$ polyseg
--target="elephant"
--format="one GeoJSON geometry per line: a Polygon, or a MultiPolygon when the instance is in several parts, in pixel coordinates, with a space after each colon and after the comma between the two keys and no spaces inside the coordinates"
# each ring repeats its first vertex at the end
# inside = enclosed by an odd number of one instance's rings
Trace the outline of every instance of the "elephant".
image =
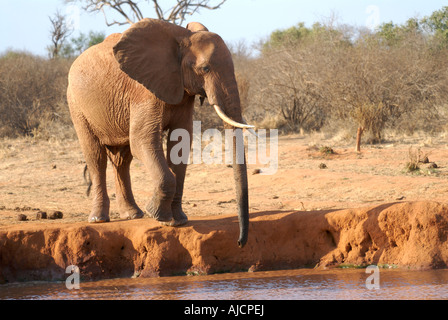
{"type": "Polygon", "coordinates": [[[90,223],[110,222],[109,212],[110,204],[106,186],[107,158],[112,163],[115,177],[116,198],[120,217],[124,219],[141,219],[145,214],[136,203],[131,189],[130,164],[134,157],[142,161],[155,185],[153,195],[145,208],[147,214],[164,225],[179,226],[186,224],[188,219],[182,208],[182,200],[187,163],[174,164],[170,156],[173,143],[169,138],[166,144],[167,156],[163,150],[163,133],[183,129],[192,135],[194,102],[197,95],[202,101],[206,98],[224,122],[224,128],[233,130],[233,167],[240,232],[238,244],[241,248],[247,243],[249,223],[248,184],[244,145],[242,149],[236,147],[238,137],[242,137],[242,129],[254,127],[247,125],[243,117],[231,53],[220,36],[211,32],[202,24],[195,22],[184,27],[158,20],[146,18],[130,26],[123,34],[111,34],[101,43],[87,49],[74,61],[69,71],[67,97],[70,113],[86,163],[91,180],[92,208],[88,219],[90,223]]]}

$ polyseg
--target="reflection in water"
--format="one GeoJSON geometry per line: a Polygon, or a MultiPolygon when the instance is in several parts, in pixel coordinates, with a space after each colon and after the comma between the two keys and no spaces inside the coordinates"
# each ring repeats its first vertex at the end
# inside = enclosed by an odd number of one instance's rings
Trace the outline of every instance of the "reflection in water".
{"type": "Polygon", "coordinates": [[[320,271],[307,269],[294,270],[245,273],[222,274],[205,276],[187,276],[141,279],[117,279],[89,282],[82,282],[80,290],[68,290],[63,282],[51,283],[45,282],[19,283],[0,285],[0,299],[134,299],[157,300],[161,299],[230,300],[242,300],[259,299],[263,300],[336,299],[448,299],[448,270],[416,271],[409,271],[380,269],[380,288],[376,290],[367,290],[366,281],[370,274],[366,274],[364,269],[337,269],[320,271]]]}

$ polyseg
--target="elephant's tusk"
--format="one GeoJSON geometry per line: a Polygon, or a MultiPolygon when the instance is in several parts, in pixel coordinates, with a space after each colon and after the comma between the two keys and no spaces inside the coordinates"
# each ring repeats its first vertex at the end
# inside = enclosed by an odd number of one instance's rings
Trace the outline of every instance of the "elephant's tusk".
{"type": "Polygon", "coordinates": [[[254,129],[250,128],[248,129],[247,129],[251,134],[258,138],[259,138],[258,134],[256,133],[254,129]]]}
{"type": "Polygon", "coordinates": [[[255,126],[246,124],[239,123],[231,119],[226,115],[225,115],[223,111],[219,106],[215,105],[214,104],[214,108],[219,117],[225,122],[235,127],[245,129],[251,129],[255,128],[255,126]]]}
{"type": "MultiPolygon", "coordinates": [[[[248,128],[247,130],[253,135],[258,138],[259,138],[258,134],[256,132],[253,128],[248,128]]],[[[243,123],[247,125],[247,123],[244,117],[242,117],[243,123]]]]}

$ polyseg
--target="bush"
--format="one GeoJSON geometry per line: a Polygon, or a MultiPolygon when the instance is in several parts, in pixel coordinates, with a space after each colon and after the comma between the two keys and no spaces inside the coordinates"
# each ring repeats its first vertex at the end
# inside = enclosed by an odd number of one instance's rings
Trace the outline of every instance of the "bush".
{"type": "MultiPolygon", "coordinates": [[[[337,26],[316,24],[311,28],[307,28],[302,24],[284,31],[275,31],[269,40],[261,45],[261,54],[258,58],[247,59],[245,69],[250,69],[250,93],[246,110],[251,121],[263,123],[265,119],[277,119],[283,126],[283,131],[313,131],[320,130],[331,122],[346,123],[345,127],[358,128],[358,132],[367,134],[368,141],[373,143],[381,141],[383,131],[387,128],[408,133],[421,129],[432,133],[445,129],[444,123],[448,98],[448,47],[437,44],[439,34],[422,32],[419,21],[411,18],[403,27],[385,23],[376,33],[343,25],[337,26]]],[[[446,12],[448,17],[448,6],[446,12]]]]}
{"type": "Polygon", "coordinates": [[[23,135],[34,135],[38,132],[44,130],[43,125],[49,125],[54,122],[70,126],[71,122],[66,101],[67,76],[72,61],[60,59],[49,60],[24,52],[17,52],[9,51],[0,56],[0,136],[8,136],[13,137],[23,135]]]}
{"type": "Polygon", "coordinates": [[[262,46],[262,53],[260,57],[252,62],[254,70],[252,88],[253,86],[251,103],[264,111],[260,112],[251,109],[252,115],[257,122],[262,122],[261,118],[265,117],[282,119],[283,127],[279,128],[284,132],[307,132],[320,130],[331,114],[331,102],[326,87],[329,75],[328,70],[335,61],[333,53],[348,46],[346,35],[338,30],[327,28],[317,23],[308,32],[302,23],[299,27],[286,30],[286,35],[282,36],[279,32],[274,33],[268,43],[262,46]],[[280,43],[281,39],[286,39],[284,43],[280,43]]]}

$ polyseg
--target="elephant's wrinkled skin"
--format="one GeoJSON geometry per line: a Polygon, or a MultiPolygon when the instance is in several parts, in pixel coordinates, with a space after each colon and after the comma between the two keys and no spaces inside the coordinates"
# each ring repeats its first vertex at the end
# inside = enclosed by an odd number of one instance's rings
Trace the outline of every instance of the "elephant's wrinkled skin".
{"type": "MultiPolygon", "coordinates": [[[[116,195],[121,217],[131,219],[142,218],[144,213],[137,205],[132,194],[129,169],[133,157],[140,159],[157,185],[152,199],[146,207],[148,214],[162,223],[176,226],[185,224],[188,220],[182,209],[182,201],[186,164],[174,165],[169,156],[175,142],[167,142],[167,157],[163,154],[162,141],[162,132],[167,129],[169,133],[178,128],[186,129],[191,135],[193,124],[192,120],[195,95],[208,98],[211,105],[219,105],[228,117],[239,123],[243,122],[239,96],[231,54],[222,39],[198,23],[191,23],[185,28],[157,20],[145,19],[133,25],[122,34],[112,34],[101,43],[88,49],[76,59],[70,70],[67,94],[70,111],[92,181],[93,206],[88,222],[109,222],[109,199],[106,188],[106,174],[107,158],[111,160],[115,173],[116,195]]],[[[237,151],[234,155],[234,174],[241,232],[238,244],[242,247],[247,242],[248,228],[248,193],[246,164],[236,164],[237,151]]],[[[241,129],[235,129],[235,134],[241,134],[241,129]]],[[[225,128],[235,128],[227,124],[225,128]]]]}

